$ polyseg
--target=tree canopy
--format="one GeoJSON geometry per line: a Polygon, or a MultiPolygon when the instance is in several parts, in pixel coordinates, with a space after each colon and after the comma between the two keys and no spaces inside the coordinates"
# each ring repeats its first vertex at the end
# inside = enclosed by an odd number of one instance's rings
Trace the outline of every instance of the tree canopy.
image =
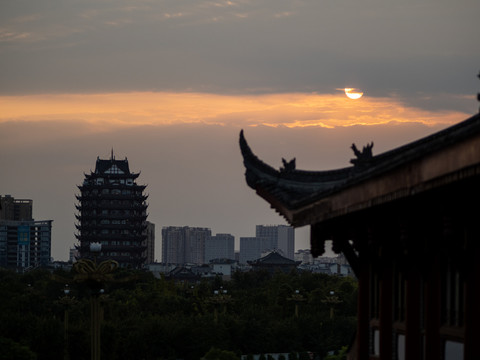
{"type": "MultiPolygon", "coordinates": [[[[119,270],[115,275],[116,280],[106,285],[105,294],[101,296],[102,312],[102,359],[227,359],[233,359],[243,354],[292,353],[300,354],[310,351],[322,357],[329,351],[339,349],[351,343],[355,327],[357,282],[353,279],[301,272],[268,274],[263,272],[236,272],[228,282],[219,278],[194,284],[174,282],[163,278],[158,279],[148,272],[119,270]],[[332,292],[336,295],[337,302],[327,301],[332,292]]],[[[89,307],[89,292],[85,285],[74,283],[72,273],[62,272],[53,274],[39,269],[22,275],[0,268],[0,344],[21,359],[63,359],[65,346],[70,359],[90,359],[89,335],[90,318],[89,307]],[[66,302],[63,292],[65,283],[69,283],[70,293],[66,302]],[[68,330],[64,322],[65,311],[68,311],[68,330]],[[65,329],[69,340],[65,343],[65,329]]]]}

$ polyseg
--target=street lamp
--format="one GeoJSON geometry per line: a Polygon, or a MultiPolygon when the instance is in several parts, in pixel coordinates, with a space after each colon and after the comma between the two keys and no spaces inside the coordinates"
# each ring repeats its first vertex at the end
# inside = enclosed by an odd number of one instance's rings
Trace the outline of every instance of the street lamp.
{"type": "Polygon", "coordinates": [[[91,360],[100,360],[100,304],[99,297],[104,291],[104,285],[110,278],[112,272],[118,268],[118,262],[111,260],[106,260],[97,265],[97,257],[101,254],[102,245],[99,243],[90,243],[90,252],[93,256],[94,260],[83,258],[77,261],[74,265],[74,269],[77,274],[74,278],[76,282],[85,282],[91,291],[91,360]]]}
{"type": "Polygon", "coordinates": [[[68,284],[65,284],[63,291],[64,295],[59,300],[60,304],[64,305],[64,360],[68,360],[69,356],[69,349],[68,351],[69,343],[69,307],[75,303],[75,298],[70,295],[70,289],[68,284]]]}
{"type": "Polygon", "coordinates": [[[306,300],[300,292],[299,290],[295,290],[295,292],[291,297],[287,298],[287,300],[296,302],[295,303],[295,313],[294,311],[295,318],[298,318],[299,314],[299,303],[306,300]]]}
{"type": "Polygon", "coordinates": [[[223,304],[223,311],[225,314],[226,310],[226,304],[228,304],[231,300],[231,296],[229,295],[228,294],[227,290],[222,288],[221,286],[220,290],[214,290],[214,296],[212,296],[210,300],[214,305],[214,322],[218,324],[218,307],[223,304]]]}
{"type": "Polygon", "coordinates": [[[323,303],[327,303],[330,304],[330,319],[333,319],[334,315],[334,305],[335,305],[342,302],[343,301],[339,299],[338,296],[336,296],[334,291],[330,291],[329,294],[329,296],[326,296],[324,300],[322,300],[323,303]]]}

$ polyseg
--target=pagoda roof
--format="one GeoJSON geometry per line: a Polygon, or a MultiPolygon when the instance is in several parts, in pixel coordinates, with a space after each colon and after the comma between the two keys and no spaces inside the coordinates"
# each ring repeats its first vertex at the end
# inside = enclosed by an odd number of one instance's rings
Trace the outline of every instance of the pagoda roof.
{"type": "Polygon", "coordinates": [[[350,160],[353,166],[327,171],[314,171],[296,170],[295,159],[288,162],[282,159],[284,166],[278,170],[260,160],[251,150],[245,138],[243,129],[240,134],[240,146],[246,170],[245,176],[248,185],[253,189],[294,226],[301,226],[310,224],[377,204],[417,193],[453,180],[450,175],[464,171],[461,176],[469,176],[464,172],[468,169],[480,172],[480,114],[476,114],[463,122],[421,139],[375,156],[372,153],[373,143],[367,145],[360,151],[352,144],[355,158],[350,160]]]}
{"type": "Polygon", "coordinates": [[[283,256],[278,252],[277,251],[273,251],[261,258],[252,261],[248,261],[249,264],[253,266],[297,266],[302,262],[300,261],[295,261],[290,259],[283,256]]]}
{"type": "Polygon", "coordinates": [[[112,157],[111,159],[106,160],[98,158],[96,159],[95,173],[99,173],[102,174],[113,168],[114,169],[125,174],[130,174],[129,166],[128,161],[127,159],[121,160],[116,160],[116,159],[112,157]]]}

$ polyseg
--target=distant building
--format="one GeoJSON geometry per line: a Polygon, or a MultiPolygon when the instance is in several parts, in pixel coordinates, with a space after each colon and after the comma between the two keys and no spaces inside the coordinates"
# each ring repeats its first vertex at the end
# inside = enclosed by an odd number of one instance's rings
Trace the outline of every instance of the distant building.
{"type": "Polygon", "coordinates": [[[272,250],[272,243],[271,239],[262,237],[240,237],[240,241],[239,264],[246,264],[250,261],[260,258],[262,253],[267,250],[272,250]]]}
{"type": "Polygon", "coordinates": [[[23,271],[27,269],[42,266],[47,266],[51,261],[51,240],[52,220],[36,221],[32,218],[33,200],[15,199],[7,194],[5,197],[0,196],[0,267],[12,268],[18,271],[23,271]]]}
{"type": "Polygon", "coordinates": [[[241,237],[240,241],[239,264],[245,264],[249,261],[257,259],[261,257],[265,254],[274,250],[279,250],[283,256],[293,260],[294,258],[295,237],[293,227],[282,225],[256,225],[256,237],[241,237]]]}
{"type": "Polygon", "coordinates": [[[73,263],[74,262],[80,257],[80,254],[77,248],[73,247],[75,248],[70,248],[69,253],[69,262],[73,263]]]}
{"type": "Polygon", "coordinates": [[[312,263],[313,261],[313,257],[309,249],[301,249],[296,252],[295,253],[294,258],[296,261],[300,261],[303,263],[312,263]]]}
{"type": "Polygon", "coordinates": [[[86,174],[82,185],[78,187],[81,193],[77,197],[78,203],[77,207],[78,213],[76,217],[78,221],[76,227],[78,231],[76,236],[80,243],[78,247],[81,257],[89,257],[89,244],[98,242],[102,244],[102,249],[99,261],[103,259],[112,259],[118,261],[121,267],[141,268],[145,263],[148,250],[146,245],[147,237],[147,206],[146,202],[147,196],[143,194],[146,186],[137,184],[136,180],[139,174],[130,172],[128,160],[116,160],[112,152],[111,158],[107,160],[97,159],[94,173],[86,174]]]}
{"type": "Polygon", "coordinates": [[[176,267],[165,275],[167,278],[172,279],[177,282],[190,283],[194,283],[198,282],[201,278],[201,275],[194,272],[191,268],[183,266],[180,266],[176,267]]]}
{"type": "Polygon", "coordinates": [[[283,256],[277,251],[272,251],[267,255],[259,259],[247,262],[252,266],[253,270],[265,270],[272,273],[279,271],[287,273],[295,269],[300,265],[300,261],[295,261],[290,259],[283,256]]]}
{"type": "Polygon", "coordinates": [[[207,238],[211,236],[211,230],[208,228],[168,226],[170,227],[162,227],[162,262],[169,264],[184,264],[188,263],[197,264],[205,264],[205,242],[207,238]]]}
{"type": "Polygon", "coordinates": [[[222,274],[224,280],[229,280],[231,276],[232,272],[232,268],[234,267],[235,261],[231,259],[216,259],[210,261],[210,265],[212,269],[212,271],[216,274],[222,274]]]}
{"type": "Polygon", "coordinates": [[[271,245],[267,248],[273,249],[277,249],[281,250],[284,256],[290,259],[294,260],[295,242],[295,237],[294,228],[290,226],[284,225],[256,225],[256,237],[261,237],[270,239],[271,245]]]}
{"type": "Polygon", "coordinates": [[[233,235],[229,234],[217,234],[214,236],[208,236],[205,240],[205,263],[209,263],[211,260],[218,259],[228,259],[235,260],[234,243],[235,239],[233,235]]]}
{"type": "Polygon", "coordinates": [[[0,196],[0,220],[12,220],[14,221],[33,220],[32,210],[33,208],[33,201],[29,199],[15,199],[10,195],[0,196]]]}

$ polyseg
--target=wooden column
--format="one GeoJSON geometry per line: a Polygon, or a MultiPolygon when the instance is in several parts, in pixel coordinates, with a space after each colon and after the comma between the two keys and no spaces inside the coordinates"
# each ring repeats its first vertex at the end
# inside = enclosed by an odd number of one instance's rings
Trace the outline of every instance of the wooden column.
{"type": "Polygon", "coordinates": [[[469,242],[468,254],[466,257],[467,271],[465,271],[465,300],[464,323],[465,338],[464,341],[464,359],[480,359],[480,348],[479,344],[480,334],[480,329],[479,325],[480,319],[480,265],[478,261],[480,254],[480,247],[478,244],[479,231],[476,231],[470,235],[469,242]]]}
{"type": "Polygon", "coordinates": [[[356,341],[356,359],[361,360],[368,360],[370,351],[369,346],[370,322],[369,310],[370,284],[370,271],[368,263],[363,260],[359,268],[358,281],[358,306],[357,304],[358,312],[357,328],[356,341]]]}
{"type": "Polygon", "coordinates": [[[380,299],[379,320],[380,342],[380,359],[391,359],[393,350],[392,347],[392,330],[393,314],[392,312],[393,308],[392,303],[393,299],[392,294],[393,287],[392,284],[393,278],[392,263],[383,262],[383,266],[380,280],[380,299]]]}
{"type": "Polygon", "coordinates": [[[440,279],[441,273],[439,263],[439,255],[435,254],[431,262],[428,263],[427,276],[425,284],[425,360],[435,360],[440,359],[440,335],[441,311],[440,307],[441,303],[441,284],[440,279]]]}
{"type": "Polygon", "coordinates": [[[414,267],[410,269],[406,282],[406,319],[405,323],[406,329],[406,340],[405,358],[409,360],[420,360],[422,357],[420,313],[420,308],[421,304],[420,299],[420,281],[421,281],[419,272],[414,267]]]}

